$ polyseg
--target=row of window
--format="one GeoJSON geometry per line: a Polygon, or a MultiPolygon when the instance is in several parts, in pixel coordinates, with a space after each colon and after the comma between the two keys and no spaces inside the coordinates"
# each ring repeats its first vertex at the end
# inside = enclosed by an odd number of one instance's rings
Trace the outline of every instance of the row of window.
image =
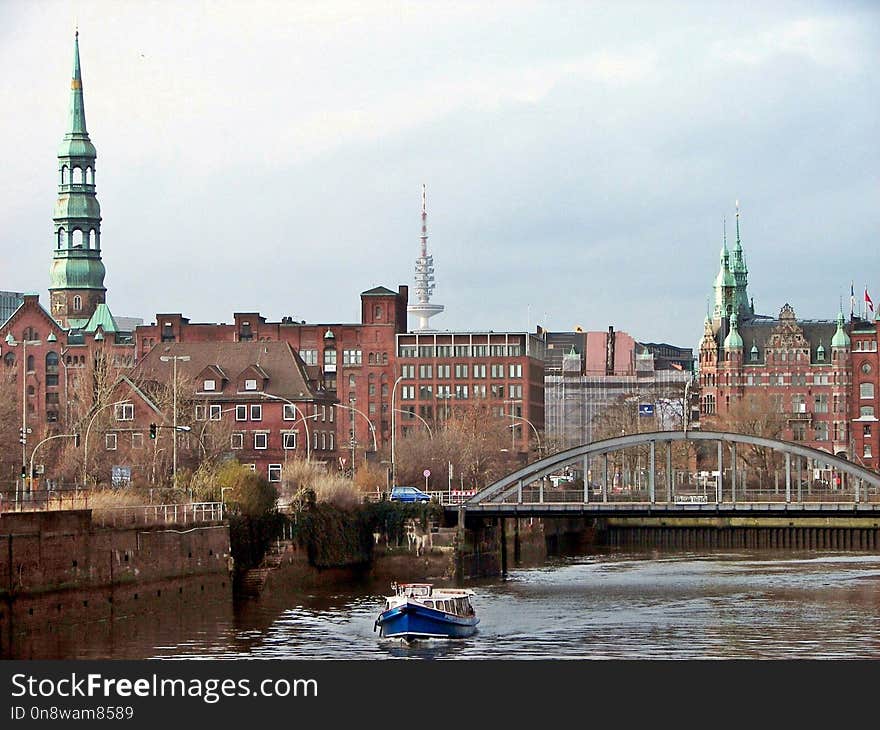
{"type": "MultiPolygon", "coordinates": [[[[262,421],[262,404],[239,404],[224,409],[221,404],[196,404],[194,411],[194,416],[196,421],[218,421],[222,419],[222,412],[235,410],[235,421],[262,421]]],[[[312,404],[310,409],[285,402],[283,406],[283,421],[301,420],[306,418],[333,423],[335,406],[324,404],[312,404]],[[310,414],[306,415],[303,410],[311,410],[310,414]]],[[[117,414],[117,420],[131,420],[133,416],[133,409],[129,418],[120,418],[117,414]]],[[[133,408],[132,404],[127,404],[121,408],[133,408]]]]}
{"type": "MultiPolygon", "coordinates": [[[[361,349],[342,349],[342,362],[343,366],[359,366],[363,364],[363,354],[361,349]]],[[[300,349],[299,354],[306,365],[317,365],[319,353],[317,349],[300,349]]],[[[326,366],[335,366],[338,361],[337,349],[331,347],[325,349],[323,353],[323,364],[326,366]]],[[[368,355],[368,364],[373,365],[384,364],[388,364],[388,352],[370,352],[368,355]]]]}
{"type": "Polygon", "coordinates": [[[488,357],[522,357],[522,346],[519,344],[497,345],[401,345],[399,349],[401,358],[488,357]]]}
{"type": "MultiPolygon", "coordinates": [[[[522,385],[490,385],[488,391],[486,385],[443,385],[434,386],[430,385],[422,385],[418,387],[418,400],[427,400],[455,398],[460,399],[480,399],[489,397],[494,398],[522,398],[522,385]]],[[[401,400],[416,400],[416,385],[406,385],[401,388],[401,400]]]]}
{"type": "MultiPolygon", "coordinates": [[[[493,379],[505,379],[505,365],[500,363],[493,363],[488,366],[484,364],[477,364],[471,365],[463,363],[451,364],[423,364],[418,366],[418,379],[433,379],[435,371],[438,379],[451,378],[453,373],[456,379],[485,379],[488,372],[493,379]]],[[[522,364],[508,364],[507,377],[512,378],[522,378],[522,364]]],[[[416,365],[402,365],[401,374],[404,379],[416,379],[416,365]]]]}
{"type": "Polygon", "coordinates": [[[731,373],[716,374],[712,373],[702,375],[702,384],[706,387],[714,387],[719,384],[759,386],[764,385],[774,386],[841,385],[848,385],[848,379],[844,373],[826,373],[814,374],[809,381],[806,373],[751,373],[747,374],[731,373]]]}
{"type": "Polygon", "coordinates": [[[70,169],[67,165],[63,165],[61,169],[61,185],[76,184],[88,184],[95,185],[94,170],[92,167],[86,167],[84,172],[83,168],[76,166],[70,169]]]}
{"type": "MultiPolygon", "coordinates": [[[[246,448],[245,444],[255,450],[267,450],[270,431],[257,431],[250,434],[243,432],[233,432],[230,437],[230,449],[235,450],[241,450],[246,448]]],[[[335,432],[314,431],[310,433],[312,443],[310,449],[319,451],[324,450],[332,451],[335,447],[335,432]]],[[[281,438],[282,448],[286,450],[297,450],[299,439],[297,431],[281,431],[281,438]]],[[[114,451],[118,449],[120,433],[106,433],[105,438],[105,448],[109,451],[114,451]]],[[[140,432],[131,432],[131,447],[135,449],[144,448],[144,434],[140,432]]]]}

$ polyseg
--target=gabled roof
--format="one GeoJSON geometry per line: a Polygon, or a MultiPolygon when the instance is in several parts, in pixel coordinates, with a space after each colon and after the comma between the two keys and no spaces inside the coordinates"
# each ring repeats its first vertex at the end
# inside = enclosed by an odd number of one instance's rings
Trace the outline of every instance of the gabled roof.
{"type": "Polygon", "coordinates": [[[135,393],[142,401],[158,415],[164,417],[162,413],[158,407],[148,395],[140,388],[127,376],[122,376],[117,383],[117,387],[126,384],[130,387],[131,391],[135,393]]]}
{"type": "Polygon", "coordinates": [[[269,380],[269,376],[263,368],[258,364],[250,364],[239,373],[236,380],[240,381],[248,374],[253,373],[263,380],[269,380]]]}
{"type": "Polygon", "coordinates": [[[386,296],[391,295],[396,297],[397,293],[383,286],[378,286],[369,290],[368,290],[361,293],[361,296],[386,296]]]}
{"type": "Polygon", "coordinates": [[[196,377],[200,379],[207,375],[212,375],[222,380],[228,380],[228,377],[221,367],[215,364],[208,364],[196,377]]]}
{"type": "MultiPolygon", "coordinates": [[[[195,381],[206,368],[214,366],[226,373],[241,373],[250,368],[255,368],[267,378],[266,393],[294,401],[300,401],[327,398],[324,392],[316,392],[310,387],[304,364],[299,356],[286,342],[270,341],[247,341],[239,342],[161,343],[152,348],[136,367],[132,377],[138,380],[169,383],[171,376],[171,363],[159,360],[163,356],[186,355],[191,359],[177,361],[178,375],[195,381]]],[[[211,396],[220,400],[225,395],[219,392],[211,396]]],[[[226,394],[225,398],[242,396],[237,394],[226,394]]]]}
{"type": "Polygon", "coordinates": [[[35,302],[37,310],[44,318],[51,327],[53,332],[60,334],[66,331],[61,326],[39,302],[39,300],[34,301],[31,296],[36,297],[37,295],[26,294],[22,302],[19,306],[0,328],[4,330],[9,329],[16,319],[29,307],[31,302],[35,302]]]}
{"type": "Polygon", "coordinates": [[[114,334],[119,331],[117,324],[108,306],[104,303],[99,303],[96,308],[92,316],[83,328],[87,332],[95,332],[99,326],[103,329],[104,333],[110,333],[114,334]]]}

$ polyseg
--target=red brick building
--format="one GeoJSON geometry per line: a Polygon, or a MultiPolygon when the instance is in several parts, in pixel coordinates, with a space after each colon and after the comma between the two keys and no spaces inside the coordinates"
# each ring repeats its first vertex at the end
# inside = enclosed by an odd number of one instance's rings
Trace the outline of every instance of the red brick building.
{"type": "MultiPolygon", "coordinates": [[[[130,401],[132,406],[117,406],[114,426],[106,430],[103,449],[119,452],[119,464],[155,463],[155,458],[144,459],[140,448],[165,449],[161,464],[167,464],[173,445],[174,424],[190,428],[188,432],[178,432],[178,452],[197,464],[198,457],[211,453],[231,456],[273,482],[281,481],[281,469],[288,459],[297,456],[336,466],[337,447],[335,398],[313,378],[295,351],[285,342],[265,341],[164,343],[153,348],[118,388],[118,399],[130,401]],[[168,395],[176,358],[179,394],[176,417],[168,395]],[[158,426],[155,441],[147,440],[151,423],[158,426]]],[[[132,478],[147,478],[146,474],[132,474],[132,478]]],[[[179,458],[178,465],[187,461],[179,458]]]]}
{"type": "Polygon", "coordinates": [[[458,407],[474,401],[488,402],[496,416],[511,419],[514,446],[521,456],[534,449],[530,445],[535,443],[535,431],[544,434],[544,341],[535,335],[524,333],[498,332],[432,332],[401,333],[397,337],[395,376],[391,383],[398,382],[391,405],[396,411],[395,421],[401,435],[414,428],[422,428],[420,418],[430,423],[441,423],[458,407]]]}
{"type": "Polygon", "coordinates": [[[739,216],[737,212],[737,236],[735,249],[729,253],[725,239],[721,254],[721,266],[715,282],[715,303],[711,314],[707,313],[699,356],[699,382],[701,393],[701,412],[704,416],[725,418],[735,403],[750,394],[765,396],[769,405],[785,415],[786,425],[782,438],[850,458],[849,406],[851,391],[850,343],[842,311],[836,320],[798,320],[792,307],[784,304],[777,318],[756,314],[753,301],[747,295],[747,271],[739,234],[739,216]]]}
{"type": "Polygon", "coordinates": [[[350,441],[353,434],[357,459],[383,449],[390,441],[390,389],[395,377],[394,355],[396,334],[406,331],[407,286],[401,285],[397,293],[382,286],[361,293],[361,321],[356,323],[326,323],[316,324],[284,318],[279,322],[269,322],[258,313],[234,313],[232,324],[192,323],[180,314],[157,314],[154,323],[137,327],[134,336],[141,359],[158,346],[173,344],[182,346],[181,351],[191,344],[210,343],[282,342],[288,344],[303,362],[309,379],[335,402],[337,432],[334,436],[334,455],[350,461],[350,441]]]}
{"type": "Polygon", "coordinates": [[[879,343],[877,321],[854,318],[851,325],[851,343],[852,387],[850,401],[851,428],[853,460],[865,466],[876,470],[880,461],[880,429],[877,422],[878,404],[877,399],[880,394],[880,357],[877,352],[879,343]]]}

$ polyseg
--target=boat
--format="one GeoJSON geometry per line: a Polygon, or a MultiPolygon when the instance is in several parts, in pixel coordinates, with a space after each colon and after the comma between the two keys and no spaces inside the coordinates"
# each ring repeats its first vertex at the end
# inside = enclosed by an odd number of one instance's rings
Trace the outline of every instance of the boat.
{"type": "Polygon", "coordinates": [[[438,639],[467,638],[475,633],[479,622],[471,602],[472,590],[464,589],[435,589],[432,584],[420,583],[392,583],[393,595],[386,597],[384,607],[374,624],[374,632],[378,629],[380,637],[402,639],[407,642],[423,639],[438,639]]]}

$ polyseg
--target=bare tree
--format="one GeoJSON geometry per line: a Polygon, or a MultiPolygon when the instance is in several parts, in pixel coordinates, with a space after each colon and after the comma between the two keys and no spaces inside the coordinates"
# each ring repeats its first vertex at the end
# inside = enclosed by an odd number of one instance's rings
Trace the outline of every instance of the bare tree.
{"type": "Polygon", "coordinates": [[[419,429],[401,438],[396,450],[396,470],[399,483],[423,484],[423,470],[431,470],[430,484],[437,490],[446,489],[450,481],[450,463],[452,468],[452,483],[470,488],[484,485],[512,470],[517,465],[517,455],[511,452],[510,419],[494,415],[490,405],[482,402],[475,402],[454,408],[443,425],[435,428],[432,438],[426,431],[419,429]]]}
{"type": "MultiPolygon", "coordinates": [[[[781,439],[787,427],[786,417],[775,397],[764,391],[754,391],[733,400],[724,415],[705,416],[703,420],[709,429],[775,439],[781,439]]],[[[780,464],[780,454],[772,448],[751,445],[740,445],[737,451],[738,460],[745,464],[752,472],[757,479],[757,484],[768,484],[771,476],[780,464]]]]}

